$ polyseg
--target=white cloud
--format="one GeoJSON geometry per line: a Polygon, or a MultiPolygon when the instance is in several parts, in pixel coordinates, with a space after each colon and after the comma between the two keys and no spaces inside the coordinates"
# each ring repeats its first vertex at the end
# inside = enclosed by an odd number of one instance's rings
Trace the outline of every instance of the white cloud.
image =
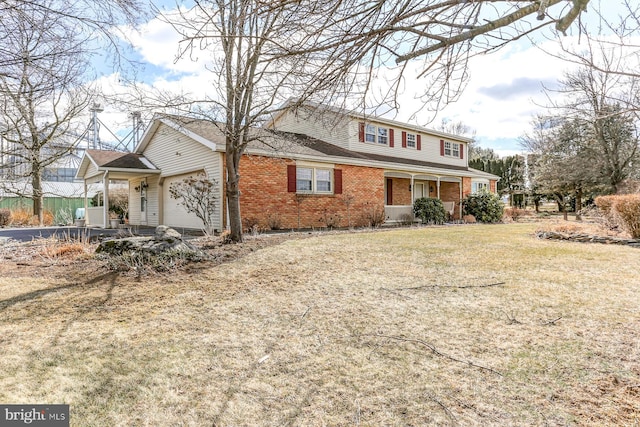
{"type": "MultiPolygon", "coordinates": [[[[544,111],[549,102],[542,85],[554,85],[566,71],[577,66],[559,59],[547,52],[559,52],[560,48],[556,41],[548,40],[540,42],[540,48],[533,46],[527,39],[508,44],[496,52],[471,58],[469,65],[469,81],[458,101],[443,108],[433,116],[428,114],[419,98],[427,80],[411,78],[411,72],[405,76],[404,92],[400,97],[400,111],[394,114],[395,119],[424,125],[430,122],[431,127],[437,127],[442,119],[462,122],[474,129],[481,145],[502,152],[519,152],[518,138],[530,129],[530,123],[534,115],[544,111]],[[508,148],[505,141],[513,141],[508,148]]],[[[142,60],[152,65],[154,74],[146,82],[157,89],[179,93],[187,93],[201,98],[205,93],[215,97],[215,75],[205,67],[206,53],[195,55],[197,60],[183,59],[175,61],[180,37],[170,25],[159,19],[154,19],[141,27],[139,32],[129,32],[129,36],[142,60]]],[[[384,86],[393,72],[381,72],[377,83],[378,93],[384,93],[384,86]]],[[[576,38],[564,37],[563,41],[567,44],[575,43],[576,38]]],[[[123,88],[111,87],[111,93],[123,90],[123,88]]],[[[418,69],[414,68],[414,76],[418,69]]]]}

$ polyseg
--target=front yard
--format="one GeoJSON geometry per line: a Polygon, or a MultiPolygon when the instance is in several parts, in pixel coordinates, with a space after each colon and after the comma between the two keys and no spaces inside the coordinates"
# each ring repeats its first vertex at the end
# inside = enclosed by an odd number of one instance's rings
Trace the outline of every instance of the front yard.
{"type": "Polygon", "coordinates": [[[220,265],[196,264],[186,271],[137,278],[97,269],[87,260],[60,264],[4,262],[0,268],[0,403],[70,403],[72,426],[337,425],[638,425],[640,413],[640,250],[627,247],[537,240],[533,235],[536,224],[415,228],[375,232],[329,234],[289,240],[250,253],[234,261],[220,265]]]}

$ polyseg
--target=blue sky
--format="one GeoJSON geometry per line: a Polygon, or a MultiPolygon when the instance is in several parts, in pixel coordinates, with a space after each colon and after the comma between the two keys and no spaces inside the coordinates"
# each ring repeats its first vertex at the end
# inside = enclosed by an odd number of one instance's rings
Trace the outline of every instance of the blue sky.
{"type": "MultiPolygon", "coordinates": [[[[542,87],[555,88],[565,72],[575,66],[549,55],[526,39],[521,39],[493,53],[472,58],[469,67],[469,82],[458,101],[443,108],[435,115],[424,112],[423,105],[409,89],[401,95],[400,110],[391,115],[394,119],[435,128],[439,126],[442,120],[461,121],[475,130],[477,140],[480,146],[493,149],[501,155],[509,155],[521,152],[518,138],[530,129],[530,123],[534,115],[545,111],[544,106],[549,104],[542,87]]],[[[145,64],[137,68],[139,78],[157,88],[198,93],[210,84],[212,77],[201,65],[187,60],[175,62],[179,38],[170,26],[157,20],[152,20],[140,26],[137,32],[131,32],[130,37],[134,44],[132,58],[145,64]]],[[[106,92],[117,91],[119,76],[103,73],[102,82],[106,92]]],[[[559,50],[557,42],[545,39],[540,33],[537,37],[538,44],[546,50],[555,52],[559,50]]],[[[127,125],[128,121],[113,110],[114,127],[127,125]]],[[[408,75],[406,88],[418,87],[425,84],[424,80],[415,81],[408,75]]],[[[173,3],[165,5],[171,7],[173,3]]]]}

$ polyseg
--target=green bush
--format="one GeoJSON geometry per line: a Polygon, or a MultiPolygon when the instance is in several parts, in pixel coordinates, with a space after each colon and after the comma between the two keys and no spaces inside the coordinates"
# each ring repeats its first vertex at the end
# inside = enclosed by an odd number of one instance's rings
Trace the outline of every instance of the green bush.
{"type": "Polygon", "coordinates": [[[463,201],[465,215],[473,215],[478,222],[487,223],[496,223],[501,221],[504,213],[504,205],[497,194],[486,192],[469,194],[463,201]]]}
{"type": "Polygon", "coordinates": [[[420,198],[415,200],[413,208],[414,214],[425,224],[442,224],[446,221],[447,213],[441,200],[434,198],[420,198]]]}

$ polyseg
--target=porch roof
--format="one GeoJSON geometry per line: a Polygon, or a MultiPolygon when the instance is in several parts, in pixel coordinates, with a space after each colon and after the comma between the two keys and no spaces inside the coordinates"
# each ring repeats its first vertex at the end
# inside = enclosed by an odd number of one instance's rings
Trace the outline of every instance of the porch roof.
{"type": "Polygon", "coordinates": [[[79,167],[76,176],[81,179],[85,178],[90,166],[93,165],[97,171],[108,171],[125,177],[143,174],[157,174],[161,172],[158,168],[142,155],[135,153],[122,152],[103,150],[86,150],[79,167]]]}

